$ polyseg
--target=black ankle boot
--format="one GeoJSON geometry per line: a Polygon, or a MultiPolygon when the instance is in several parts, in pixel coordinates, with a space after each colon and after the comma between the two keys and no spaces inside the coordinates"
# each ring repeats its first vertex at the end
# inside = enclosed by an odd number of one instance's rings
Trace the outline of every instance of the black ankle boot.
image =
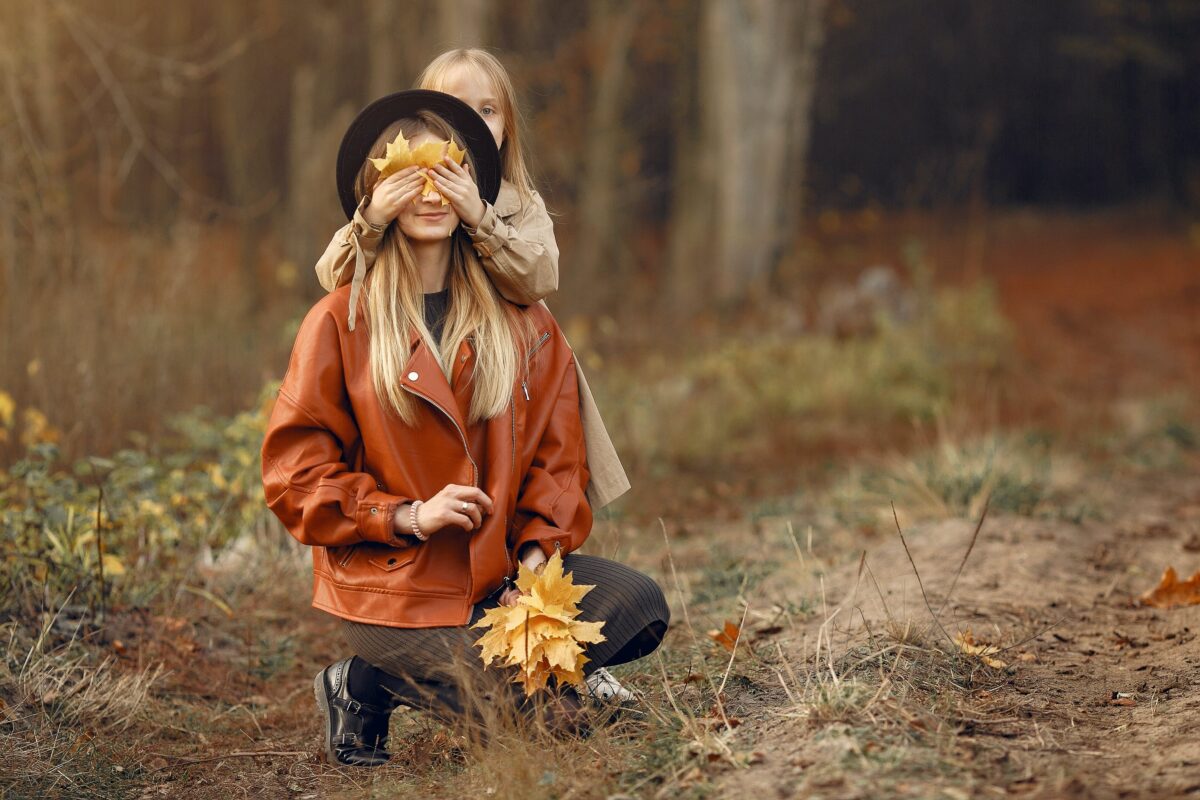
{"type": "Polygon", "coordinates": [[[350,696],[348,676],[351,659],[347,658],[319,671],[314,678],[314,694],[324,719],[324,737],[326,757],[330,764],[352,766],[377,766],[386,762],[391,756],[385,749],[391,709],[363,703],[350,696]]]}

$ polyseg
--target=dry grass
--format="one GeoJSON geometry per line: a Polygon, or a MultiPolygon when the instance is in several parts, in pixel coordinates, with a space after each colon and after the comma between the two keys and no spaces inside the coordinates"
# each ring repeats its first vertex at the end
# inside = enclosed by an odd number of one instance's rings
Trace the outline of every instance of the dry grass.
{"type": "Polygon", "coordinates": [[[6,642],[0,668],[0,748],[5,754],[0,771],[0,797],[122,797],[128,792],[130,764],[137,761],[135,742],[154,726],[151,720],[155,706],[149,694],[164,673],[160,663],[133,671],[119,668],[112,657],[102,656],[73,636],[54,648],[46,645],[53,636],[54,618],[49,619],[34,642],[22,641],[22,629],[17,624],[6,624],[6,642]],[[129,735],[131,727],[139,732],[129,735]]]}
{"type": "MultiPolygon", "coordinates": [[[[1012,678],[955,649],[928,616],[888,608],[869,561],[857,555],[865,535],[803,508],[746,522],[601,523],[594,542],[611,556],[652,574],[668,592],[676,620],[662,649],[651,659],[614,670],[646,698],[638,714],[627,715],[583,738],[553,736],[535,721],[495,718],[485,740],[412,711],[395,714],[391,736],[396,758],[386,767],[370,771],[337,770],[316,761],[316,722],[306,690],[313,671],[342,653],[332,626],[311,625],[324,619],[307,608],[306,553],[269,525],[213,557],[197,584],[235,611],[232,619],[218,605],[193,594],[176,593],[158,613],[191,622],[190,641],[207,643],[168,675],[107,660],[77,641],[69,649],[10,644],[3,744],[11,753],[1,784],[13,796],[124,796],[142,789],[177,792],[186,785],[195,797],[223,797],[240,787],[263,796],[289,792],[359,797],[720,797],[728,785],[742,786],[766,766],[793,769],[797,794],[831,796],[951,796],[989,785],[988,767],[972,760],[979,731],[1002,735],[1018,707],[995,707],[986,693],[999,694],[1012,678]],[[742,630],[732,653],[713,642],[706,632],[729,619],[742,630]],[[299,634],[292,660],[281,658],[281,640],[299,634]],[[255,626],[252,654],[238,642],[247,623],[255,626]],[[123,735],[106,740],[103,731],[123,728],[123,735]],[[58,773],[45,770],[48,758],[62,765],[58,773]]],[[[805,498],[814,507],[829,505],[829,492],[813,492],[805,498]]],[[[942,608],[946,598],[931,594],[931,608],[942,608]]]]}

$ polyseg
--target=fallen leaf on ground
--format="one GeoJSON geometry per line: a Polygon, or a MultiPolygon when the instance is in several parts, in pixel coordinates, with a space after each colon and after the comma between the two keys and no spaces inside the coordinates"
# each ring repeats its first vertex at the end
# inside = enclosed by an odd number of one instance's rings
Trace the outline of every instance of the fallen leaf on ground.
{"type": "Polygon", "coordinates": [[[741,633],[740,628],[737,624],[731,621],[726,621],[722,630],[710,630],[707,634],[708,636],[727,650],[733,652],[741,633]]]}
{"type": "Polygon", "coordinates": [[[1141,596],[1140,601],[1142,605],[1165,609],[1181,606],[1200,604],[1200,569],[1185,581],[1180,581],[1173,567],[1168,566],[1165,570],[1158,585],[1141,596]]]}
{"type": "Polygon", "coordinates": [[[999,648],[993,645],[984,645],[976,643],[970,629],[957,633],[954,640],[962,653],[976,656],[987,665],[999,669],[1006,667],[1006,663],[990,656],[999,652],[999,648]]]}

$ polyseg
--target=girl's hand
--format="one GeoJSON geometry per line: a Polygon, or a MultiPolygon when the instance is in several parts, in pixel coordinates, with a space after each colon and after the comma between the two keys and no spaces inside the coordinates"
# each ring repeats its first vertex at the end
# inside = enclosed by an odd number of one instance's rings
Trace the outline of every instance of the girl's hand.
{"type": "Polygon", "coordinates": [[[436,187],[443,197],[448,200],[461,221],[471,228],[476,228],[482,220],[485,210],[485,206],[476,184],[469,173],[469,165],[460,165],[447,155],[442,161],[430,170],[436,187]]]}
{"type": "Polygon", "coordinates": [[[385,226],[395,219],[403,208],[418,196],[424,184],[424,176],[419,167],[411,166],[394,173],[378,183],[372,193],[371,200],[362,214],[367,222],[377,227],[385,226]]]}
{"type": "Polygon", "coordinates": [[[493,510],[492,500],[477,487],[449,484],[434,496],[420,505],[417,511],[417,522],[423,534],[428,536],[448,526],[456,526],[469,531],[477,529],[481,526],[483,514],[490,514],[493,510]]]}
{"type": "Polygon", "coordinates": [[[499,602],[502,606],[511,607],[517,605],[518,599],[522,596],[522,592],[515,587],[509,587],[500,595],[499,602]]]}

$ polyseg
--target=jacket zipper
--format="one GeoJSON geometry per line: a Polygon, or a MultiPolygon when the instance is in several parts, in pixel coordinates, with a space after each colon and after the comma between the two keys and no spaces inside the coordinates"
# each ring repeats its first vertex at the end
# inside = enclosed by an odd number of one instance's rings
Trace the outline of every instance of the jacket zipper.
{"type": "MultiPolygon", "coordinates": [[[[515,481],[516,474],[516,445],[515,422],[515,403],[511,403],[510,408],[511,434],[512,441],[511,454],[511,472],[515,481]]],[[[526,358],[526,372],[528,372],[528,361],[545,343],[550,337],[550,331],[542,333],[535,345],[528,352],[526,358]]],[[[508,550],[506,541],[505,554],[506,566],[506,575],[502,587],[512,585],[511,574],[515,568],[508,550]]],[[[526,400],[530,400],[527,385],[527,378],[522,378],[522,391],[526,400]]],[[[508,531],[506,522],[506,540],[508,531]]]]}
{"type": "MultiPolygon", "coordinates": [[[[544,344],[550,337],[550,331],[545,331],[530,351],[526,355],[526,376],[528,373],[529,361],[532,357],[544,344]]],[[[531,400],[527,386],[527,377],[522,379],[522,390],[526,401],[531,400]]],[[[515,434],[514,436],[514,444],[515,442],[515,434]]]]}
{"type": "MultiPolygon", "coordinates": [[[[512,437],[511,458],[511,466],[510,473],[513,481],[516,482],[516,458],[515,411],[515,400],[510,405],[511,433],[512,437]]],[[[505,554],[506,567],[505,584],[511,583],[510,577],[514,567],[511,556],[508,549],[507,540],[509,522],[506,516],[505,527],[505,538],[506,538],[504,550],[505,554]]]]}
{"type": "MultiPolygon", "coordinates": [[[[432,405],[440,410],[451,422],[460,436],[466,456],[471,464],[473,473],[472,485],[478,489],[479,477],[478,467],[470,452],[469,444],[464,432],[450,413],[433,399],[408,387],[403,388],[426,400],[432,405]]],[[[467,592],[469,598],[473,592],[473,577],[468,569],[468,585],[467,592]]],[[[506,562],[507,560],[507,545],[506,547],[506,562]]]]}
{"type": "Polygon", "coordinates": [[[448,411],[435,401],[427,396],[408,387],[403,387],[412,393],[426,400],[432,405],[440,410],[451,422],[460,436],[467,457],[472,466],[473,474],[472,486],[478,487],[479,477],[479,472],[478,467],[470,452],[468,441],[463,431],[454,418],[448,411]]]}
{"type": "Polygon", "coordinates": [[[342,559],[340,559],[339,564],[340,567],[345,567],[351,559],[354,554],[355,550],[355,546],[351,544],[350,548],[342,559]]]}

